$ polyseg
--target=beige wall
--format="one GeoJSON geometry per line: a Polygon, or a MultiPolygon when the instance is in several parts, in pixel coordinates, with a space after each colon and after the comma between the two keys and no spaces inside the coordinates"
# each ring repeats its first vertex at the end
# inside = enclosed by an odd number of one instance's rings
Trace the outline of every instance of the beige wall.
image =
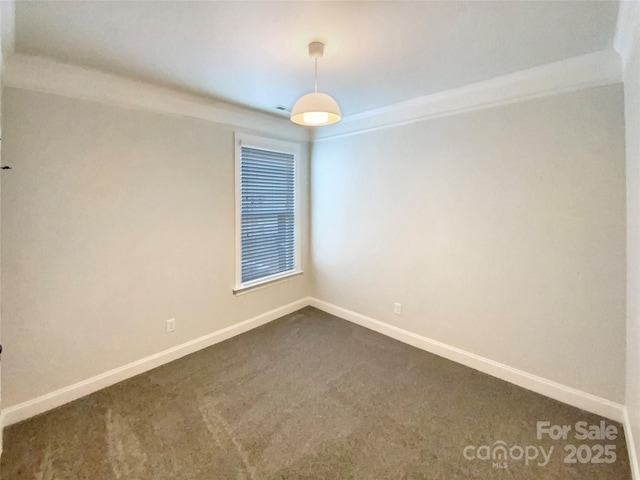
{"type": "MultiPolygon", "coordinates": [[[[309,274],[236,298],[232,293],[234,281],[234,128],[205,121],[140,112],[46,94],[5,89],[3,157],[14,169],[2,179],[2,299],[3,339],[7,348],[2,360],[3,408],[25,401],[260,314],[309,295],[309,274]],[[177,332],[165,334],[165,320],[176,317],[177,332]]],[[[308,146],[304,145],[302,158],[303,193],[303,267],[308,271],[308,146]]]]}
{"type": "MultiPolygon", "coordinates": [[[[3,357],[3,407],[11,406],[246,319],[314,293],[318,298],[526,371],[620,402],[624,400],[625,327],[625,193],[622,88],[615,85],[316,143],[312,165],[314,284],[310,285],[307,239],[303,237],[305,276],[239,297],[232,296],[234,265],[233,127],[205,121],[146,113],[22,90],[5,89],[3,156],[14,169],[4,177],[2,194],[3,336],[8,349],[3,357]],[[165,319],[177,318],[177,332],[165,334],[165,319]],[[403,316],[391,313],[394,300],[403,303],[403,316]]],[[[303,176],[307,185],[309,172],[305,145],[303,176]]]]}
{"type": "Polygon", "coordinates": [[[627,241],[627,293],[628,297],[627,310],[627,367],[626,404],[632,428],[632,433],[635,443],[636,457],[640,460],[640,36],[637,36],[635,47],[626,71],[625,82],[625,107],[627,163],[627,222],[628,226],[627,241]]]}
{"type": "Polygon", "coordinates": [[[625,401],[625,199],[623,92],[620,84],[545,98],[368,133],[317,142],[312,151],[311,175],[314,294],[320,299],[505,364],[617,402],[625,401]],[[402,302],[403,315],[393,315],[392,302],[402,302]]]}

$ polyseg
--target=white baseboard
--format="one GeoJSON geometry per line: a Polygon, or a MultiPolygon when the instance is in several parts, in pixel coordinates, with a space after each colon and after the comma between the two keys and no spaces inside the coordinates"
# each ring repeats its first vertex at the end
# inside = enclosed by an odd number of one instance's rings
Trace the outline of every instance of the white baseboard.
{"type": "MultiPolygon", "coordinates": [[[[77,383],[2,410],[0,417],[0,427],[13,424],[62,405],[114,384],[245,332],[309,305],[336,316],[395,339],[535,392],[579,408],[625,424],[625,429],[630,432],[626,424],[628,419],[623,405],[605,399],[514,368],[446,344],[402,329],[315,298],[307,297],[231,326],[77,383]]],[[[630,456],[636,454],[631,452],[632,445],[630,442],[630,456]]],[[[626,437],[631,443],[631,433],[626,437]]],[[[634,480],[640,480],[640,477],[634,476],[634,480]]]]}
{"type": "Polygon", "coordinates": [[[317,299],[312,298],[310,305],[331,314],[413,346],[522,387],[570,405],[602,416],[620,422],[624,422],[624,406],[617,403],[547,379],[514,368],[446,344],[379,321],[369,317],[317,299]]]}
{"type": "Polygon", "coordinates": [[[244,321],[163,351],[63,388],[2,410],[3,426],[8,426],[57,407],[142,373],[243,333],[307,306],[311,303],[309,298],[304,298],[244,321]]]}
{"type": "Polygon", "coordinates": [[[623,422],[628,451],[632,474],[632,480],[640,480],[640,467],[639,460],[636,453],[636,447],[635,440],[633,434],[627,407],[624,407],[624,422],[623,422]]]}

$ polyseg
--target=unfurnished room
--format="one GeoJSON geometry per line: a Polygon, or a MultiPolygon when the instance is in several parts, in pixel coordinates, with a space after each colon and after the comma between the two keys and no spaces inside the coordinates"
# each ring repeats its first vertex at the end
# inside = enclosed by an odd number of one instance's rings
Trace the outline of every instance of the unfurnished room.
{"type": "Polygon", "coordinates": [[[0,1],[0,475],[3,480],[322,480],[453,479],[640,480],[640,0],[602,1],[0,1]]]}

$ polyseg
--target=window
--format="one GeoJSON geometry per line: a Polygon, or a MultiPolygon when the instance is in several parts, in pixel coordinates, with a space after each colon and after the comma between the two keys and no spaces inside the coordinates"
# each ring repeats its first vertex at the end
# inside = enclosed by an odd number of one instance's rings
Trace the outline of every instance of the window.
{"type": "Polygon", "coordinates": [[[236,233],[237,237],[236,282],[236,292],[300,272],[298,232],[297,183],[297,162],[299,155],[298,145],[247,135],[236,135],[236,233]]]}

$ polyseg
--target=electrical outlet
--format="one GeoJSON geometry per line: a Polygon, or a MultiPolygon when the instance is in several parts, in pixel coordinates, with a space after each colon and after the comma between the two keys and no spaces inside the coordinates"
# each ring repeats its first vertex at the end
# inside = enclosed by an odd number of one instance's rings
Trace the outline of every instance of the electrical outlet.
{"type": "Polygon", "coordinates": [[[393,307],[394,311],[395,314],[400,315],[402,314],[402,307],[401,303],[396,302],[393,307]]]}
{"type": "Polygon", "coordinates": [[[166,321],[166,330],[169,334],[169,332],[174,332],[175,330],[176,325],[175,324],[175,319],[170,319],[166,321]]]}

